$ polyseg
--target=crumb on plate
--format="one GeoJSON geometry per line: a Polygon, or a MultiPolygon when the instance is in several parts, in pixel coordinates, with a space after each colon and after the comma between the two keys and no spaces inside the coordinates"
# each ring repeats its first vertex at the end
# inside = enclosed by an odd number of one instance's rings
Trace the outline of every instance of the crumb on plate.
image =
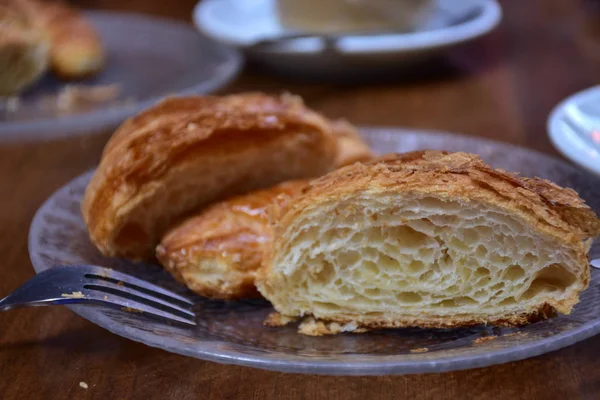
{"type": "Polygon", "coordinates": [[[333,335],[346,332],[353,333],[360,333],[367,332],[368,330],[359,326],[354,322],[342,324],[335,322],[323,321],[310,317],[306,317],[300,324],[298,328],[299,333],[309,336],[314,336],[333,335]]]}
{"type": "Polygon", "coordinates": [[[113,101],[119,96],[121,89],[118,84],[113,84],[109,85],[97,85],[93,86],[79,85],[66,85],[58,94],[56,98],[56,104],[58,109],[62,111],[71,111],[81,106],[96,103],[105,103],[113,101]]]}
{"type": "Polygon", "coordinates": [[[129,307],[122,307],[122,311],[133,313],[143,313],[143,311],[135,308],[129,307]]]}
{"type": "Polygon", "coordinates": [[[78,292],[73,292],[69,294],[70,293],[65,293],[61,294],[61,297],[65,298],[69,298],[76,299],[83,298],[85,297],[83,293],[80,291],[76,291],[78,292]]]}
{"type": "Polygon", "coordinates": [[[411,353],[423,353],[428,352],[428,348],[424,347],[423,348],[419,348],[413,349],[410,350],[411,353]]]}
{"type": "Polygon", "coordinates": [[[512,337],[517,336],[524,337],[528,335],[528,333],[526,332],[515,332],[511,333],[503,335],[503,337],[512,337]]]}
{"type": "Polygon", "coordinates": [[[490,341],[494,340],[499,336],[493,335],[489,335],[491,336],[483,336],[478,338],[473,341],[473,344],[479,344],[490,341]]]}
{"type": "Polygon", "coordinates": [[[285,316],[277,312],[271,312],[266,318],[263,324],[266,326],[271,327],[279,327],[284,326],[288,324],[297,320],[297,318],[285,316]]]}
{"type": "Polygon", "coordinates": [[[15,96],[11,97],[9,97],[4,99],[4,108],[5,108],[7,112],[16,112],[19,108],[21,103],[20,102],[20,98],[15,96]]]}

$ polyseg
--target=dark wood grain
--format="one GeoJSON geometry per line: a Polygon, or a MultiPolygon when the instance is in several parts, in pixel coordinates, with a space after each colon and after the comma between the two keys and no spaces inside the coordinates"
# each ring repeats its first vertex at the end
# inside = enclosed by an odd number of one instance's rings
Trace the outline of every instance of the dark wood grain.
{"type": "MultiPolygon", "coordinates": [[[[0,314],[0,399],[134,399],[168,398],[179,399],[324,399],[332,400],[408,398],[443,399],[596,399],[600,398],[600,336],[562,350],[528,360],[487,368],[441,374],[376,377],[325,377],[275,373],[248,368],[222,365],[183,357],[143,346],[111,334],[62,308],[21,309],[0,314]],[[89,385],[87,390],[78,386],[82,380],[89,385]]],[[[232,85],[223,91],[262,90],[273,92],[288,90],[304,96],[309,105],[332,117],[345,116],[360,125],[388,125],[453,131],[515,143],[556,155],[546,136],[545,124],[548,113],[555,104],[570,93],[598,83],[600,75],[600,10],[594,1],[558,0],[503,1],[505,17],[500,27],[484,39],[451,52],[444,60],[381,82],[343,84],[302,82],[268,75],[252,66],[232,85]]],[[[42,143],[0,145],[0,295],[6,294],[33,275],[27,252],[27,235],[29,224],[37,208],[54,190],[96,163],[108,134],[42,143]]],[[[143,0],[83,0],[76,3],[84,7],[142,12],[189,21],[194,0],[151,1],[143,0]]]]}

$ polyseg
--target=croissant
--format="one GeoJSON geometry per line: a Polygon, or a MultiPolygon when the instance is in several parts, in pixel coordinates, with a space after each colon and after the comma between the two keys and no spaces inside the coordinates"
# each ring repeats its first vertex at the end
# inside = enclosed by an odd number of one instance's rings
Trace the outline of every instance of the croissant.
{"type": "Polygon", "coordinates": [[[333,169],[337,149],[330,125],[327,120],[304,106],[299,98],[287,95],[274,97],[256,93],[220,97],[206,96],[168,99],[125,122],[115,133],[105,147],[100,164],[85,193],[82,205],[82,213],[92,241],[103,254],[137,259],[153,258],[155,248],[165,232],[183,218],[211,203],[254,190],[269,187],[287,180],[319,176],[333,169]]]}
{"type": "Polygon", "coordinates": [[[315,335],[378,328],[414,327],[445,328],[484,324],[515,326],[546,318],[555,312],[569,314],[591,279],[587,256],[593,238],[600,233],[600,221],[574,190],[562,188],[546,180],[524,178],[490,167],[473,154],[425,151],[383,157],[367,163],[357,163],[313,180],[303,194],[274,210],[274,241],[256,278],[257,288],[274,306],[278,313],[267,321],[272,324],[280,324],[297,317],[309,317],[299,326],[302,333],[315,335]]]}
{"type": "Polygon", "coordinates": [[[297,180],[280,184],[274,187],[253,192],[216,203],[202,210],[199,214],[188,219],[167,233],[156,250],[156,256],[160,263],[180,281],[196,293],[208,297],[222,299],[236,299],[260,296],[254,285],[255,272],[260,267],[265,246],[270,246],[272,242],[271,232],[267,213],[268,207],[276,202],[280,204],[298,195],[307,184],[307,180],[297,180]]]}
{"type": "Polygon", "coordinates": [[[62,79],[81,79],[95,74],[102,69],[105,61],[105,55],[103,45],[99,36],[91,24],[82,13],[60,1],[18,0],[10,0],[15,8],[22,13],[29,22],[44,38],[50,46],[50,66],[53,72],[62,79]]]}
{"type": "Polygon", "coordinates": [[[0,96],[9,96],[24,90],[40,78],[46,70],[49,47],[38,32],[32,29],[29,23],[22,15],[3,3],[0,7],[0,96]]]}

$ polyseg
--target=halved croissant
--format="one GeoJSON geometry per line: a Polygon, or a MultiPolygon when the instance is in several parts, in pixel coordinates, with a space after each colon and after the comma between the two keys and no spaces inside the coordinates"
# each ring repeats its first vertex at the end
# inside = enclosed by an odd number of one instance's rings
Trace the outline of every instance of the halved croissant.
{"type": "Polygon", "coordinates": [[[273,245],[257,278],[257,287],[281,315],[269,322],[304,316],[313,317],[334,326],[310,322],[301,326],[301,332],[314,335],[366,328],[419,327],[457,327],[477,324],[520,325],[548,316],[552,312],[569,313],[578,301],[580,292],[587,287],[590,275],[587,257],[592,238],[600,233],[600,223],[595,214],[574,192],[544,180],[523,178],[491,168],[475,155],[432,151],[387,156],[365,164],[355,164],[335,171],[311,183],[305,194],[277,209],[273,245]]]}

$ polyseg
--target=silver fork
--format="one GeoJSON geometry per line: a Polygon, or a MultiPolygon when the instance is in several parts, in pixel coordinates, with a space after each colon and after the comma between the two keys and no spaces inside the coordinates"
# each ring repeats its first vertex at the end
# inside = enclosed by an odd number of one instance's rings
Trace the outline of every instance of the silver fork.
{"type": "Polygon", "coordinates": [[[84,304],[99,305],[131,312],[140,312],[168,320],[190,325],[196,325],[195,316],[191,309],[193,303],[184,297],[155,285],[129,275],[106,268],[90,265],[55,266],[37,275],[0,301],[0,310],[6,310],[19,307],[73,304],[84,304]]]}

